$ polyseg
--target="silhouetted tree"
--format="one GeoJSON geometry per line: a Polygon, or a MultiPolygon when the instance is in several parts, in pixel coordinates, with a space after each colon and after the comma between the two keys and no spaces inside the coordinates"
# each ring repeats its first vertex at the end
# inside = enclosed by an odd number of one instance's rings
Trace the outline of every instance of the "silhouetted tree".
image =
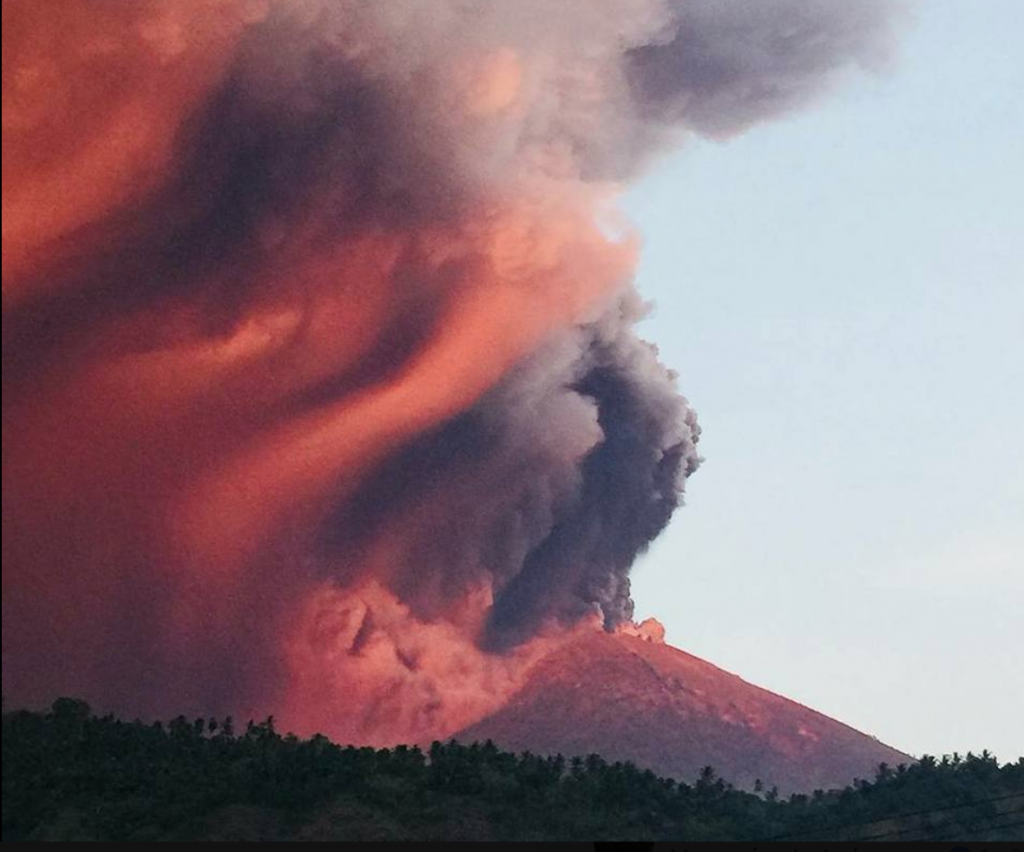
{"type": "Polygon", "coordinates": [[[864,826],[902,827],[901,839],[955,836],[961,839],[1012,839],[1007,815],[1024,805],[1024,760],[1001,766],[992,754],[924,758],[911,766],[879,767],[873,782],[859,781],[847,788],[781,799],[777,788],[755,783],[756,795],[734,789],[706,766],[692,785],[661,778],[628,762],[609,763],[597,755],[569,758],[504,752],[491,742],[469,744],[433,742],[427,754],[414,745],[385,749],[339,747],[320,735],[307,740],[277,733],[273,718],[247,724],[244,735],[235,737],[233,722],[178,717],[165,726],[94,717],[85,702],[61,698],[48,713],[3,712],[3,839],[181,840],[198,839],[451,839],[635,841],[639,839],[758,840],[775,837],[809,840],[855,840],[864,836],[864,826]]]}

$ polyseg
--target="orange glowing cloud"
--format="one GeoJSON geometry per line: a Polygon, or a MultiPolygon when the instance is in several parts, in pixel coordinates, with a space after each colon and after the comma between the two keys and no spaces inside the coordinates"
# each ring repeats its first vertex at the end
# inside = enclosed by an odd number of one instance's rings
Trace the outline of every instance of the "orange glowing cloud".
{"type": "MultiPolygon", "coordinates": [[[[608,235],[609,209],[620,186],[680,127],[719,104],[743,109],[713,130],[762,115],[721,87],[746,90],[742,68],[708,82],[683,73],[674,89],[661,79],[685,46],[721,37],[715,10],[681,18],[661,0],[631,0],[613,16],[587,2],[482,3],[13,0],[3,5],[3,686],[8,698],[31,703],[70,693],[128,714],[274,712],[288,726],[377,742],[442,736],[474,720],[510,693],[535,656],[576,629],[612,628],[630,617],[628,567],[678,507],[685,478],[698,467],[696,419],[668,372],[632,329],[644,310],[630,283],[637,242],[608,235]]],[[[797,103],[810,88],[788,59],[785,68],[760,69],[797,103]]],[[[807,31],[828,40],[834,29],[863,25],[814,7],[807,31]]],[[[859,40],[839,37],[830,68],[851,60],[859,40]]],[[[774,39],[775,22],[759,19],[750,38],[774,39]]],[[[728,46],[705,54],[727,63],[728,46]]]]}

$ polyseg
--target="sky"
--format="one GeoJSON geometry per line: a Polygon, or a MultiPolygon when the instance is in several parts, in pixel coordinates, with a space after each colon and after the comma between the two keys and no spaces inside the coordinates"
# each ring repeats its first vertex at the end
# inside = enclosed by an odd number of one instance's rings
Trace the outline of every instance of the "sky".
{"type": "Polygon", "coordinates": [[[666,626],[669,642],[915,755],[990,750],[1006,761],[1024,755],[1024,495],[1024,205],[1024,169],[1021,162],[1024,5],[1016,0],[933,0],[917,4],[898,56],[884,72],[852,78],[816,108],[722,144],[695,140],[659,165],[629,194],[626,209],[645,241],[638,286],[656,306],[642,330],[658,347],[701,417],[703,466],[687,485],[687,504],[633,572],[637,617],[657,616],[666,626]]]}

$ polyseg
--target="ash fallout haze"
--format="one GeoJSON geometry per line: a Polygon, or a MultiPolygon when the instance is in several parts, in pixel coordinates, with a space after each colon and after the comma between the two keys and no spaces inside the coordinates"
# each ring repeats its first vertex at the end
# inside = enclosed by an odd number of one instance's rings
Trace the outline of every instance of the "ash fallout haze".
{"type": "Polygon", "coordinates": [[[847,75],[885,67],[904,16],[896,3],[826,0],[470,2],[15,2],[3,3],[3,687],[8,702],[36,705],[71,694],[118,714],[275,716],[288,729],[372,744],[424,741],[464,730],[496,711],[522,686],[533,662],[587,631],[633,629],[629,569],[680,506],[685,482],[700,467],[698,420],[671,372],[635,328],[647,309],[632,282],[639,240],[617,210],[619,196],[661,154],[695,136],[722,141],[809,105],[847,75]]]}

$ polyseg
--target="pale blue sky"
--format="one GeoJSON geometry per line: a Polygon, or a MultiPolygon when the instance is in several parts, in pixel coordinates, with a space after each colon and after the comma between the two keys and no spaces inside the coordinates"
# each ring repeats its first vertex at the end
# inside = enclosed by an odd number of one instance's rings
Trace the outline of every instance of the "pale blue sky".
{"type": "Polygon", "coordinates": [[[1024,755],[1024,432],[1024,3],[1019,0],[929,0],[919,3],[895,65],[883,76],[854,78],[815,108],[722,145],[698,140],[663,163],[629,195],[627,209],[646,241],[639,279],[642,292],[658,304],[642,333],[657,343],[702,419],[705,465],[690,482],[686,506],[634,572],[638,616],[659,616],[672,643],[915,754],[992,749],[1004,760],[1024,755]]]}

